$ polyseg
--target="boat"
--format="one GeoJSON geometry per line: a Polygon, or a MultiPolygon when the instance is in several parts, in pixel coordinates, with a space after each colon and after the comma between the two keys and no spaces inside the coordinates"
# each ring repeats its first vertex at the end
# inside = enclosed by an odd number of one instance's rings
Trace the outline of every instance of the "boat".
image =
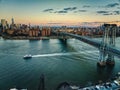
{"type": "Polygon", "coordinates": [[[32,55],[28,54],[30,55],[26,55],[22,58],[27,59],[31,59],[32,57],[32,55]]]}
{"type": "Polygon", "coordinates": [[[22,89],[12,88],[9,90],[28,90],[26,89],[22,89]]]}
{"type": "Polygon", "coordinates": [[[19,90],[15,88],[11,88],[13,89],[9,89],[12,90],[19,90]]]}

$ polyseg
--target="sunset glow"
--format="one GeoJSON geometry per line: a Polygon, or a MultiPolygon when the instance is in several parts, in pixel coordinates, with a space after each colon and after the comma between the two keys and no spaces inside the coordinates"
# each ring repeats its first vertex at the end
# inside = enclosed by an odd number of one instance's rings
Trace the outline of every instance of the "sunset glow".
{"type": "Polygon", "coordinates": [[[0,0],[0,19],[5,19],[9,22],[7,23],[11,23],[11,18],[13,18],[15,19],[15,23],[20,23],[36,25],[47,25],[51,26],[62,25],[71,25],[75,26],[86,25],[99,25],[103,23],[115,23],[119,25],[120,25],[120,0],[0,0]]]}

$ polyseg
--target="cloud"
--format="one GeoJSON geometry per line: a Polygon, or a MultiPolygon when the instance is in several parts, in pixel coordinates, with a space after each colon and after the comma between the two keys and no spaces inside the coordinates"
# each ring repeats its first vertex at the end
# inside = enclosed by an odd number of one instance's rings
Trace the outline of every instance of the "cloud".
{"type": "Polygon", "coordinates": [[[74,13],[81,12],[87,12],[87,10],[77,10],[79,11],[74,11],[74,13]]]}
{"type": "Polygon", "coordinates": [[[67,11],[61,10],[62,11],[57,11],[53,13],[69,13],[67,11]]]}
{"type": "Polygon", "coordinates": [[[113,11],[114,15],[120,15],[120,11],[113,11]]]}
{"type": "Polygon", "coordinates": [[[88,8],[92,6],[86,5],[84,5],[83,8],[88,8]]]}
{"type": "Polygon", "coordinates": [[[114,15],[111,13],[105,13],[102,15],[114,15]]]}
{"type": "Polygon", "coordinates": [[[77,9],[77,7],[68,7],[66,8],[61,9],[63,10],[57,11],[53,11],[55,10],[51,8],[43,10],[43,12],[56,13],[68,13],[68,11],[73,11],[77,9]]]}
{"type": "Polygon", "coordinates": [[[87,10],[77,10],[80,12],[87,12],[87,10]]]}
{"type": "Polygon", "coordinates": [[[43,12],[51,12],[55,10],[52,9],[47,9],[43,10],[43,12]]]}
{"type": "Polygon", "coordinates": [[[77,7],[66,7],[68,8],[63,8],[63,9],[59,11],[55,11],[54,13],[63,13],[64,14],[69,12],[67,11],[73,11],[77,9],[77,7]]]}
{"type": "Polygon", "coordinates": [[[114,7],[119,6],[119,3],[111,3],[113,4],[109,4],[104,7],[110,8],[114,7]]]}
{"type": "Polygon", "coordinates": [[[105,14],[109,13],[109,11],[97,11],[98,14],[105,14]]]}
{"type": "Polygon", "coordinates": [[[106,15],[114,15],[109,11],[97,11],[97,14],[106,15]]]}
{"type": "Polygon", "coordinates": [[[120,11],[97,11],[98,14],[105,15],[120,15],[120,11]]]}
{"type": "Polygon", "coordinates": [[[77,7],[67,7],[69,8],[65,8],[62,10],[68,11],[72,11],[77,9],[77,7]]]}

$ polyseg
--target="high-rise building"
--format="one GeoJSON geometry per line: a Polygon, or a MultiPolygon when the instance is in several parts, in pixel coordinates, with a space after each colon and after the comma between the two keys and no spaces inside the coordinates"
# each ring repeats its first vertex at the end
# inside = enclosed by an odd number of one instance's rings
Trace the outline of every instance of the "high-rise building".
{"type": "Polygon", "coordinates": [[[12,20],[12,25],[14,25],[14,19],[12,17],[11,22],[12,20]]]}
{"type": "Polygon", "coordinates": [[[2,31],[2,26],[0,22],[0,35],[2,31]]]}
{"type": "Polygon", "coordinates": [[[50,36],[51,34],[51,29],[47,27],[43,27],[41,33],[42,36],[50,36]]]}
{"type": "Polygon", "coordinates": [[[14,19],[12,17],[11,22],[10,28],[12,29],[16,29],[16,26],[14,22],[14,19]]]}
{"type": "Polygon", "coordinates": [[[5,28],[6,30],[8,23],[7,25],[7,21],[5,19],[1,19],[1,24],[4,30],[5,28]]]}
{"type": "Polygon", "coordinates": [[[2,26],[6,26],[6,20],[5,19],[1,19],[1,22],[2,26]]]}

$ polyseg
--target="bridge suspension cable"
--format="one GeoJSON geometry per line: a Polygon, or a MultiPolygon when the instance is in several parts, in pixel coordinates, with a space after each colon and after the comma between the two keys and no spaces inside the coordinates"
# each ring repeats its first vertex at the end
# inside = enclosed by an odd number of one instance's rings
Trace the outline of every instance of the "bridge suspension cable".
{"type": "Polygon", "coordinates": [[[114,65],[114,55],[106,52],[109,51],[110,48],[107,46],[115,47],[116,30],[117,26],[116,24],[115,24],[104,24],[102,27],[102,28],[104,32],[101,44],[99,50],[100,52],[98,65],[103,66],[107,65],[105,64],[114,65]]]}

